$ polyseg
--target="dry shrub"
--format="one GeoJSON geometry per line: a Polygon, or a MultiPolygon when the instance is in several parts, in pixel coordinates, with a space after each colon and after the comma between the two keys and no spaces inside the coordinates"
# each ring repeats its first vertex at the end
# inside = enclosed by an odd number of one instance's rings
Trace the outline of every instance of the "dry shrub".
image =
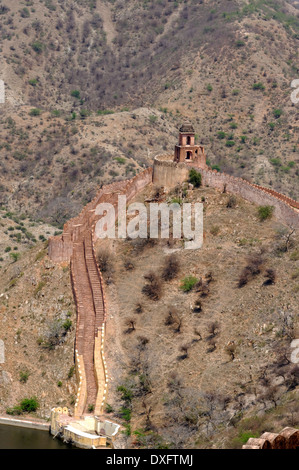
{"type": "Polygon", "coordinates": [[[216,350],[216,339],[214,338],[210,338],[208,341],[208,345],[209,347],[207,351],[209,353],[210,353],[216,350]]]}
{"type": "Polygon", "coordinates": [[[137,303],[135,309],[135,313],[139,314],[143,313],[143,305],[141,303],[137,303]]]}
{"type": "Polygon", "coordinates": [[[212,281],[211,280],[207,282],[200,278],[200,279],[196,285],[196,288],[197,292],[200,292],[200,296],[202,297],[206,297],[209,295],[210,291],[208,284],[212,281]]]}
{"type": "Polygon", "coordinates": [[[146,295],[151,299],[155,301],[157,301],[161,298],[162,292],[161,286],[161,282],[159,278],[155,273],[151,271],[143,277],[149,282],[142,288],[142,292],[146,295]]]}
{"type": "Polygon", "coordinates": [[[128,239],[128,240],[132,246],[135,253],[137,255],[141,253],[147,248],[151,248],[155,246],[158,242],[158,239],[152,238],[137,238],[135,239],[128,239]]]}
{"type": "Polygon", "coordinates": [[[114,261],[113,256],[107,249],[101,248],[97,251],[96,258],[96,260],[100,269],[102,273],[111,274],[113,271],[113,267],[114,261]]]}
{"type": "Polygon", "coordinates": [[[264,260],[261,254],[255,254],[248,258],[248,263],[245,267],[241,273],[240,278],[239,276],[238,287],[240,288],[246,285],[253,278],[261,273],[262,267],[264,263],[264,260]]]}
{"type": "Polygon", "coordinates": [[[150,340],[147,337],[143,336],[138,336],[137,340],[138,340],[137,350],[138,348],[140,351],[144,351],[146,349],[146,345],[148,344],[150,340]]]}
{"type": "Polygon", "coordinates": [[[178,314],[175,308],[171,307],[165,320],[164,324],[167,326],[173,326],[174,330],[176,333],[180,333],[182,325],[182,320],[180,316],[178,314]]]}
{"type": "Polygon", "coordinates": [[[215,321],[208,323],[208,333],[210,336],[209,340],[210,339],[214,338],[220,331],[220,326],[219,322],[215,321]]]}
{"type": "Polygon", "coordinates": [[[200,313],[202,310],[202,303],[199,297],[195,302],[193,309],[194,312],[196,313],[200,313]]]}
{"type": "Polygon", "coordinates": [[[276,279],[276,274],[275,270],[271,269],[267,269],[264,277],[266,278],[264,285],[271,285],[275,283],[276,279]]]}
{"type": "Polygon", "coordinates": [[[178,360],[183,360],[188,358],[189,356],[189,350],[191,346],[189,343],[187,343],[185,344],[180,347],[180,351],[182,352],[182,355],[178,357],[178,360]]]}
{"type": "Polygon", "coordinates": [[[214,281],[214,277],[212,272],[211,271],[209,272],[205,275],[205,279],[207,283],[208,284],[214,281]]]}
{"type": "Polygon", "coordinates": [[[126,321],[125,326],[127,327],[125,331],[123,331],[127,334],[129,334],[136,330],[136,320],[133,318],[131,318],[126,321]]]}
{"type": "Polygon", "coordinates": [[[135,266],[133,262],[129,260],[127,260],[124,262],[124,266],[127,271],[131,271],[135,269],[135,266]]]}
{"type": "Polygon", "coordinates": [[[234,195],[230,195],[227,202],[227,206],[225,207],[230,208],[235,208],[237,204],[237,200],[235,196],[234,195]]]}
{"type": "Polygon", "coordinates": [[[162,277],[165,281],[169,281],[173,279],[178,275],[179,271],[179,263],[178,259],[176,255],[172,254],[165,261],[165,263],[162,272],[162,277]]]}

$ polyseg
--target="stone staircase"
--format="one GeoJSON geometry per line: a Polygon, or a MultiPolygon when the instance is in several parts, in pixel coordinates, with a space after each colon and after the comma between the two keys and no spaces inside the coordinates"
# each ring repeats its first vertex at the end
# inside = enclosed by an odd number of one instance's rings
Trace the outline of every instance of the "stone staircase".
{"type": "Polygon", "coordinates": [[[85,206],[79,215],[66,223],[62,235],[49,238],[49,257],[55,262],[61,263],[70,262],[71,281],[77,312],[77,319],[75,353],[76,372],[78,380],[78,390],[74,413],[76,418],[80,418],[90,412],[89,405],[93,405],[94,409],[93,414],[98,417],[102,412],[107,390],[108,378],[106,363],[104,355],[104,344],[106,313],[106,304],[102,276],[97,265],[94,250],[93,241],[96,236],[95,231],[96,224],[100,217],[97,213],[97,208],[100,203],[110,203],[115,207],[117,219],[118,195],[125,195],[128,203],[139,191],[152,182],[152,168],[148,168],[132,179],[113,183],[102,187],[91,202],[85,206]]]}
{"type": "MultiPolygon", "coordinates": [[[[84,368],[81,371],[85,376],[82,382],[86,384],[86,397],[83,402],[79,400],[80,406],[77,407],[76,414],[81,415],[88,413],[89,404],[95,406],[97,402],[97,397],[99,390],[98,377],[104,377],[104,370],[100,373],[95,371],[95,338],[102,332],[102,328],[106,318],[102,281],[96,262],[93,249],[92,236],[91,230],[88,230],[82,240],[74,243],[74,247],[71,267],[73,280],[75,288],[75,293],[77,309],[76,349],[79,357],[83,357],[84,368]]],[[[101,362],[97,360],[97,367],[101,367],[101,362]]],[[[81,389],[79,392],[84,393],[81,389]]]]}

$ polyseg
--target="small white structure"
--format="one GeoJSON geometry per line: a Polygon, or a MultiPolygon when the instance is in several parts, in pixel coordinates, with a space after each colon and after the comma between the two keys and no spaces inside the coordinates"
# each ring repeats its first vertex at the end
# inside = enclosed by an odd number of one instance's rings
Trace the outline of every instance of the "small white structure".
{"type": "Polygon", "coordinates": [[[0,80],[0,104],[4,104],[5,102],[5,85],[3,80],[0,80]]]}
{"type": "Polygon", "coordinates": [[[5,350],[4,341],[2,340],[0,340],[0,364],[4,364],[5,362],[5,350]]]}

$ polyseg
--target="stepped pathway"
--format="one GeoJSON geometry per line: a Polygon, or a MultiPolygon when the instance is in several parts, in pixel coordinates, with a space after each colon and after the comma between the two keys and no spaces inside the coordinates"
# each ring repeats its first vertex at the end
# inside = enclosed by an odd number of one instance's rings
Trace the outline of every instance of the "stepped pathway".
{"type": "Polygon", "coordinates": [[[112,183],[101,187],[92,201],[84,207],[80,214],[66,223],[61,236],[52,237],[49,241],[49,257],[55,262],[63,263],[70,262],[70,268],[72,286],[77,312],[77,320],[75,354],[76,371],[78,382],[78,389],[74,413],[76,417],[81,417],[89,412],[89,405],[93,405],[94,409],[93,414],[98,417],[101,413],[107,393],[108,377],[104,349],[106,309],[103,280],[96,261],[93,242],[98,236],[95,232],[97,222],[101,216],[97,212],[97,208],[100,203],[109,203],[114,206],[116,220],[118,216],[118,195],[125,195],[128,202],[146,186],[152,182],[152,168],[148,168],[131,179],[112,183]]]}
{"type": "Polygon", "coordinates": [[[97,387],[94,372],[94,340],[95,318],[95,312],[92,289],[90,283],[86,264],[85,255],[84,243],[82,240],[81,242],[74,244],[73,261],[73,269],[75,279],[81,279],[77,284],[77,294],[79,302],[77,306],[78,312],[78,319],[76,345],[78,352],[78,354],[83,356],[86,379],[87,396],[84,411],[85,413],[88,405],[96,403],[97,387]]]}
{"type": "Polygon", "coordinates": [[[79,356],[83,357],[86,385],[86,399],[84,405],[84,409],[81,403],[80,415],[88,412],[89,405],[95,405],[97,400],[98,386],[95,370],[95,363],[94,359],[95,347],[95,339],[101,331],[105,318],[105,307],[101,277],[100,277],[93,251],[92,234],[90,229],[85,235],[82,240],[74,243],[74,247],[72,263],[72,273],[76,288],[76,293],[78,320],[76,336],[76,346],[79,356]]]}
{"type": "MultiPolygon", "coordinates": [[[[101,410],[101,405],[104,398],[106,380],[107,378],[104,363],[104,359],[101,349],[102,333],[106,319],[106,311],[102,277],[98,268],[95,256],[93,244],[93,233],[95,222],[99,217],[94,216],[94,211],[91,209],[89,228],[82,229],[83,225],[77,224],[78,230],[76,234],[76,240],[73,245],[73,252],[71,268],[77,311],[76,350],[84,365],[80,372],[84,374],[84,381],[79,385],[78,402],[76,413],[81,416],[89,412],[88,408],[92,404],[95,408],[95,413],[99,414],[101,410]]],[[[106,193],[106,202],[110,202],[117,210],[118,194],[122,194],[121,190],[116,191],[114,190],[110,193],[106,193]]]]}

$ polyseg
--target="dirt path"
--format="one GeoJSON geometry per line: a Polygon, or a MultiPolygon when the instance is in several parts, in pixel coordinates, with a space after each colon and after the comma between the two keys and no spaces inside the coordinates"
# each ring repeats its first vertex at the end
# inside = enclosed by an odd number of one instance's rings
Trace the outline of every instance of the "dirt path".
{"type": "Polygon", "coordinates": [[[98,7],[99,13],[103,21],[103,27],[106,34],[107,42],[107,43],[113,50],[114,46],[114,45],[113,41],[117,35],[114,24],[112,20],[112,15],[111,11],[109,7],[106,3],[105,1],[102,1],[98,2],[98,7]]]}
{"type": "Polygon", "coordinates": [[[164,35],[166,35],[171,29],[175,21],[178,19],[181,12],[183,8],[183,4],[181,4],[170,16],[166,24],[162,33],[157,36],[154,42],[154,44],[158,43],[164,35]]]}

